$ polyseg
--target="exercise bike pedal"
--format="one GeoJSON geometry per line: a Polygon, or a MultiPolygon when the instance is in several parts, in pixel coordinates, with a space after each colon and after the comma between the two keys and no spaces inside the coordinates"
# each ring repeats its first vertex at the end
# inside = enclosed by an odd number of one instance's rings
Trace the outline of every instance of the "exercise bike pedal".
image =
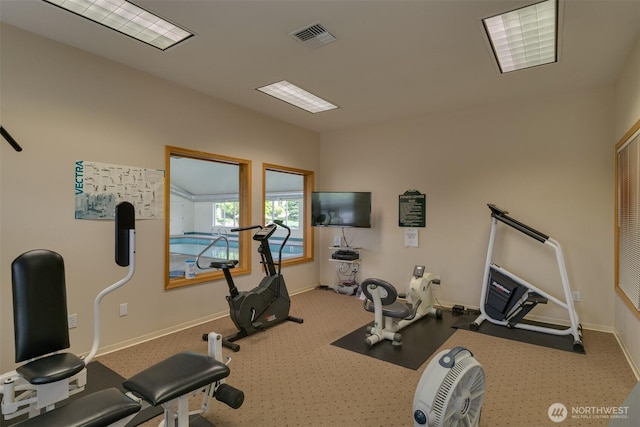
{"type": "Polygon", "coordinates": [[[267,329],[263,326],[265,325],[261,322],[254,322],[250,325],[257,331],[263,332],[267,329]]]}

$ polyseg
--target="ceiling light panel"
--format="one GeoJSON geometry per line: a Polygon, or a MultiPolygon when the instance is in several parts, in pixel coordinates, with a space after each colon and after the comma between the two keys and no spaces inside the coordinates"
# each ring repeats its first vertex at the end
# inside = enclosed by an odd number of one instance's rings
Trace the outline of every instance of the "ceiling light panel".
{"type": "Polygon", "coordinates": [[[103,25],[162,50],[165,50],[194,35],[193,34],[125,0],[42,0],[48,3],[52,4],[103,25]]]}
{"type": "Polygon", "coordinates": [[[310,93],[303,89],[283,80],[279,82],[258,88],[257,90],[312,113],[317,113],[338,108],[337,106],[310,93]]]}
{"type": "Polygon", "coordinates": [[[539,3],[499,15],[484,19],[483,23],[502,73],[557,62],[557,0],[547,0],[539,3]]]}

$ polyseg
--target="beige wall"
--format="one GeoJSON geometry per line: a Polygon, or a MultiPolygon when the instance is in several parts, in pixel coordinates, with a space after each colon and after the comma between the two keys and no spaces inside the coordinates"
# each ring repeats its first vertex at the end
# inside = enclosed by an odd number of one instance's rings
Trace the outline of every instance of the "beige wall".
{"type": "MultiPolygon", "coordinates": [[[[87,353],[92,343],[92,300],[101,289],[123,277],[126,272],[114,263],[113,222],[74,220],[74,161],[81,160],[149,168],[164,169],[164,145],[172,145],[252,160],[252,221],[261,223],[262,162],[319,171],[319,137],[316,133],[292,126],[211,98],[75,49],[64,46],[12,27],[2,25],[1,122],[25,149],[17,154],[4,140],[0,145],[0,330],[1,336],[0,373],[12,369],[14,356],[10,264],[19,253],[36,248],[48,248],[63,254],[66,265],[69,312],[78,314],[78,328],[71,331],[72,352],[87,353]]],[[[229,311],[225,297],[229,290],[224,282],[206,283],[168,292],[163,289],[164,248],[164,220],[137,221],[137,270],[132,282],[103,300],[103,347],[139,339],[229,311]],[[128,302],[129,316],[118,317],[118,305],[128,302]]],[[[316,286],[318,273],[316,262],[286,268],[285,274],[290,293],[316,286]]],[[[253,274],[238,279],[239,289],[251,289],[263,277],[253,249],[253,274]]]]}
{"type": "MultiPolygon", "coordinates": [[[[322,135],[322,180],[317,184],[321,190],[357,190],[373,192],[374,225],[372,229],[346,230],[354,245],[363,247],[361,278],[380,277],[402,288],[408,283],[414,264],[422,264],[443,280],[435,295],[441,303],[478,307],[490,226],[490,211],[485,204],[492,203],[509,211],[513,217],[558,240],[564,248],[569,278],[574,289],[581,292],[581,301],[575,305],[584,327],[612,331],[614,323],[614,297],[612,286],[613,161],[610,142],[614,123],[614,89],[610,87],[541,99],[532,99],[501,105],[489,105],[476,109],[330,133],[322,135]],[[419,230],[419,248],[404,248],[402,228],[398,227],[398,195],[409,189],[416,189],[427,195],[427,227],[419,230]]],[[[562,297],[560,278],[552,249],[503,225],[497,236],[494,261],[557,296],[562,297]]],[[[335,266],[328,260],[333,230],[320,231],[321,281],[333,281],[335,266]]],[[[538,316],[550,319],[567,319],[565,312],[549,305],[536,310],[538,316]]]]}
{"type": "MultiPolygon", "coordinates": [[[[618,142],[625,134],[640,118],[640,38],[631,53],[618,79],[616,87],[616,121],[614,143],[618,142]]],[[[640,377],[640,320],[616,293],[615,300],[615,324],[616,330],[634,366],[636,375],[640,377]]]]}

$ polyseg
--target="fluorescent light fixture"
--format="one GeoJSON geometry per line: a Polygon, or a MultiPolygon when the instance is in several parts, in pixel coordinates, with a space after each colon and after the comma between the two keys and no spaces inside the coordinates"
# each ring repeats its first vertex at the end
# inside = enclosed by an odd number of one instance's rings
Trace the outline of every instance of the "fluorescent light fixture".
{"type": "Polygon", "coordinates": [[[258,88],[257,90],[312,113],[317,113],[338,108],[337,106],[310,93],[284,80],[279,82],[258,88]]]}
{"type": "Polygon", "coordinates": [[[125,0],[43,0],[46,2],[57,6],[122,33],[159,49],[164,50],[194,35],[193,34],[125,0]]]}
{"type": "Polygon", "coordinates": [[[488,35],[501,72],[504,73],[555,62],[557,61],[557,0],[547,0],[542,2],[503,14],[483,19],[483,24],[488,35]]]}

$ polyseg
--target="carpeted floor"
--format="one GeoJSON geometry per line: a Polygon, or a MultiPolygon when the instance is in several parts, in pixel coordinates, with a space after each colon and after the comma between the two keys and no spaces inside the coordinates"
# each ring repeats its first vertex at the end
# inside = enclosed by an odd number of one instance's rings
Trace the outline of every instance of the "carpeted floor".
{"type": "MultiPolygon", "coordinates": [[[[353,350],[348,350],[332,344],[357,331],[372,320],[373,314],[365,311],[357,298],[323,290],[315,290],[292,296],[292,315],[304,317],[304,324],[288,322],[239,341],[242,349],[236,354],[224,348],[224,356],[231,356],[229,383],[245,392],[245,404],[236,411],[214,400],[205,418],[217,427],[234,426],[412,426],[412,404],[416,386],[431,358],[426,360],[415,370],[353,350]]],[[[427,319],[425,325],[443,328],[420,337],[420,342],[436,342],[435,333],[448,335],[437,349],[421,349],[421,353],[436,353],[459,345],[470,349],[486,371],[487,388],[480,425],[484,427],[521,426],[608,426],[610,419],[605,415],[638,399],[629,393],[638,384],[613,334],[584,330],[585,355],[450,327],[453,318],[448,314],[440,324],[427,319]],[[549,406],[561,403],[567,410],[567,419],[560,424],[551,421],[548,415],[549,406]]],[[[227,335],[236,332],[230,318],[226,317],[214,321],[100,357],[90,367],[88,392],[130,376],[180,351],[206,352],[206,343],[201,340],[202,334],[214,331],[227,335]]],[[[417,339],[408,344],[408,334],[403,346],[395,350],[414,353],[417,339]]],[[[637,419],[618,420],[616,427],[634,426],[637,419]]],[[[145,427],[158,426],[157,417],[140,425],[145,427]]]]}
{"type": "MultiPolygon", "coordinates": [[[[265,426],[412,426],[412,403],[416,386],[430,359],[414,370],[338,347],[332,343],[372,320],[373,314],[365,311],[357,298],[322,290],[314,290],[293,296],[291,314],[305,319],[303,324],[288,322],[238,341],[242,348],[237,354],[225,349],[223,355],[232,357],[229,383],[245,392],[245,403],[240,409],[234,410],[217,401],[212,402],[207,419],[218,427],[258,425],[265,426]]],[[[519,426],[608,426],[609,419],[584,415],[584,408],[605,408],[621,406],[637,382],[613,334],[585,330],[583,337],[587,354],[578,354],[457,329],[439,348],[444,349],[460,345],[469,348],[486,371],[487,392],[482,411],[481,427],[519,426]],[[575,410],[583,413],[571,415],[561,424],[553,423],[546,413],[553,403],[563,403],[569,411],[575,410]]],[[[180,351],[191,350],[206,353],[206,344],[201,339],[202,334],[213,331],[228,335],[234,332],[234,325],[228,317],[126,349],[99,357],[99,361],[124,377],[128,377],[154,363],[180,351]]],[[[142,426],[158,426],[155,418],[142,426]]]]}

